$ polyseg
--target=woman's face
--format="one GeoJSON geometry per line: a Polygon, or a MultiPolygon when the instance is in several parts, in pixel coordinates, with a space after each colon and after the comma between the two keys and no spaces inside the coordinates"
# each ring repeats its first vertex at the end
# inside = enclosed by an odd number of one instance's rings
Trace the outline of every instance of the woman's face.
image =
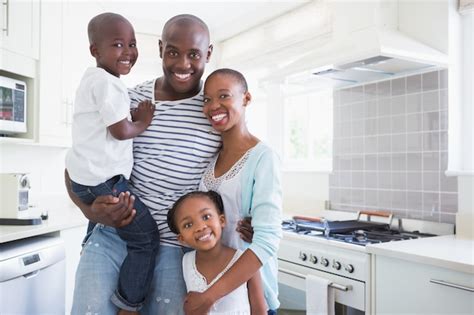
{"type": "Polygon", "coordinates": [[[238,81],[229,75],[221,74],[217,74],[210,77],[206,82],[204,88],[204,104],[203,111],[215,130],[222,132],[228,131],[235,126],[240,126],[245,123],[245,108],[250,101],[251,98],[250,93],[244,91],[243,88],[238,81]]]}

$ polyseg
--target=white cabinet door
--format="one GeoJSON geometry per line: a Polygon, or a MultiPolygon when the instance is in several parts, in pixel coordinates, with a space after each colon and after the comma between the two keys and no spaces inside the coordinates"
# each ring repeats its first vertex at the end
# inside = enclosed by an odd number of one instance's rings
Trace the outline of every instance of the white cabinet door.
{"type": "Polygon", "coordinates": [[[36,0],[1,0],[1,26],[2,30],[0,38],[0,47],[10,52],[14,53],[35,59],[38,59],[39,55],[39,30],[40,8],[40,2],[36,0]]]}
{"type": "Polygon", "coordinates": [[[89,46],[87,32],[87,24],[91,18],[102,11],[97,4],[88,2],[64,0],[65,1],[48,1],[42,2],[41,15],[41,34],[42,38],[41,45],[40,74],[40,118],[39,139],[40,143],[63,146],[71,146],[71,131],[74,96],[82,75],[88,66],[93,66],[95,61],[89,52],[89,46]]]}
{"type": "Polygon", "coordinates": [[[63,32],[63,20],[62,16],[63,8],[63,3],[60,1],[44,1],[41,5],[41,31],[40,60],[40,97],[39,142],[43,144],[50,144],[66,146],[70,143],[71,133],[70,124],[68,120],[68,105],[65,101],[63,95],[63,79],[62,75],[63,61],[62,42],[63,32]]]}
{"type": "Polygon", "coordinates": [[[375,259],[375,304],[376,314],[474,314],[474,293],[461,288],[474,288],[474,275],[428,265],[401,260],[377,255],[375,259]],[[460,286],[455,287],[434,283],[433,281],[440,280],[460,286]]]}

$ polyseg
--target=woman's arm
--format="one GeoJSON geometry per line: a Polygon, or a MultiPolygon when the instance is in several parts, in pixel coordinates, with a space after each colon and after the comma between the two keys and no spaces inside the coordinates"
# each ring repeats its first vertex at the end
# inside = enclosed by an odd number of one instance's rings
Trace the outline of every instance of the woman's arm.
{"type": "Polygon", "coordinates": [[[261,266],[266,263],[269,258],[276,257],[280,239],[282,235],[281,228],[281,191],[279,165],[277,157],[269,150],[260,158],[255,168],[254,181],[252,189],[251,213],[252,219],[252,224],[254,231],[252,244],[241,256],[231,268],[212,286],[206,292],[188,294],[184,307],[186,314],[193,315],[207,313],[210,308],[217,300],[231,292],[254,276],[261,266]]]}
{"type": "Polygon", "coordinates": [[[268,307],[265,301],[264,292],[261,277],[259,272],[256,272],[254,276],[247,282],[248,294],[250,304],[251,308],[251,315],[266,315],[268,307]]]}
{"type": "Polygon", "coordinates": [[[111,195],[107,196],[98,196],[92,204],[88,205],[82,202],[72,191],[71,184],[71,180],[66,169],[65,171],[65,185],[70,198],[77,207],[82,211],[86,218],[94,222],[114,227],[120,227],[128,225],[133,219],[136,212],[133,208],[135,198],[128,192],[120,194],[118,198],[111,195]]]}

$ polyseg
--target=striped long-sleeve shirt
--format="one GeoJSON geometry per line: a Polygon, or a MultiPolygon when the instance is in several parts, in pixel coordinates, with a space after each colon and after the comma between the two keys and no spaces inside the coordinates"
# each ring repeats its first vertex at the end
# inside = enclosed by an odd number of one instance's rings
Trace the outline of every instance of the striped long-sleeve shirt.
{"type": "Polygon", "coordinates": [[[133,146],[134,164],[130,180],[133,193],[137,195],[149,209],[158,226],[162,244],[179,245],[175,234],[169,230],[166,220],[167,212],[175,201],[184,194],[197,189],[203,173],[212,158],[221,147],[221,136],[213,129],[202,111],[203,103],[203,97],[202,93],[191,98],[174,101],[154,101],[154,90],[155,80],[151,80],[137,86],[129,91],[131,102],[131,107],[136,107],[140,101],[148,99],[153,101],[156,107],[154,116],[151,124],[145,131],[134,139],[133,146]]]}

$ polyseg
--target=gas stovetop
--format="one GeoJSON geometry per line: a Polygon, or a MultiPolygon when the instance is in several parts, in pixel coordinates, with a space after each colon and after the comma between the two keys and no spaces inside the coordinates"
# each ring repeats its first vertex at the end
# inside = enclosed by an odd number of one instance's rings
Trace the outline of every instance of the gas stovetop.
{"type": "Polygon", "coordinates": [[[328,221],[317,222],[302,220],[283,220],[282,227],[284,231],[292,232],[303,235],[323,238],[363,246],[370,244],[412,239],[435,236],[434,234],[422,233],[418,231],[407,232],[394,230],[390,228],[390,224],[358,220],[328,221]]]}

